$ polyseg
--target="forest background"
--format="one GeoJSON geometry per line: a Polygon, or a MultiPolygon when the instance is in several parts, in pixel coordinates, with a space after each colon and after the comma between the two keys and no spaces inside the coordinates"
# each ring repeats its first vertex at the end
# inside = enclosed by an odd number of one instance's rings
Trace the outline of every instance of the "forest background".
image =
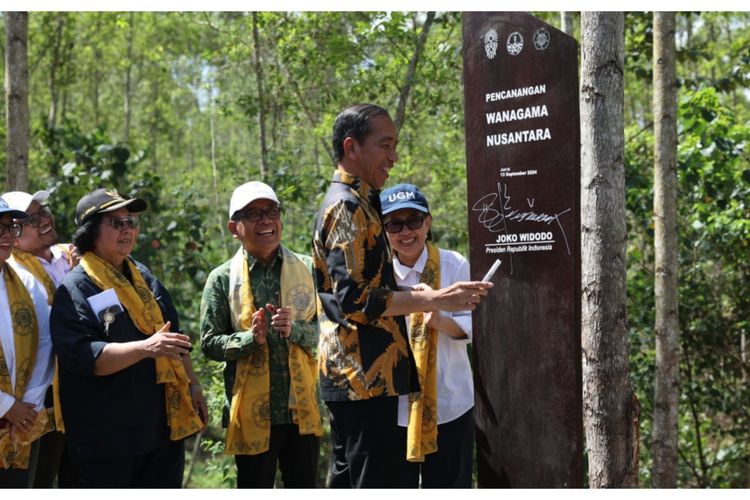
{"type": "MultiPolygon", "coordinates": [[[[48,189],[62,240],[71,238],[75,203],[86,192],[104,185],[149,201],[134,257],[149,266],[171,291],[185,329],[197,342],[199,299],[208,271],[231,256],[236,246],[226,229],[228,200],[234,187],[249,180],[263,180],[274,186],[284,205],[284,243],[297,251],[309,252],[315,211],[334,171],[329,142],[332,119],[347,104],[372,101],[390,110],[400,132],[399,160],[389,182],[412,181],[424,190],[433,207],[433,235],[438,245],[468,254],[460,12],[174,13],[134,12],[31,12],[28,19],[29,95],[31,133],[28,190],[48,189]]],[[[750,124],[750,14],[742,12],[677,13],[679,298],[681,336],[678,485],[682,487],[750,487],[750,404],[748,346],[750,299],[750,124]]],[[[655,360],[653,214],[652,13],[625,13],[625,153],[628,236],[627,279],[630,378],[641,405],[640,485],[651,486],[651,433],[655,360]]],[[[219,364],[207,361],[195,348],[193,360],[210,397],[212,422],[200,438],[189,441],[185,485],[191,487],[233,487],[233,460],[223,455],[220,416],[223,394],[219,364]]],[[[322,440],[320,478],[322,485],[328,456],[328,440],[322,440]]],[[[536,12],[546,22],[560,27],[560,13],[536,12]]],[[[571,12],[573,36],[580,40],[579,15],[571,12]]],[[[7,140],[3,102],[0,138],[7,140]]]]}

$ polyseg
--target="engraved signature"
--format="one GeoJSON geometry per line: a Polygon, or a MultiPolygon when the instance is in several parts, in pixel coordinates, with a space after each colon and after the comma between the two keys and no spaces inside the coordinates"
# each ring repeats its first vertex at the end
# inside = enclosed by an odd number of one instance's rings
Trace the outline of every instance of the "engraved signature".
{"type": "MultiPolygon", "coordinates": [[[[560,221],[560,216],[570,212],[571,208],[553,214],[522,209],[512,207],[512,199],[507,185],[497,182],[497,192],[487,193],[476,201],[472,207],[472,211],[477,213],[477,219],[489,232],[494,233],[508,232],[507,222],[531,222],[549,225],[556,222],[560,229],[563,236],[568,254],[570,254],[570,249],[565,231],[560,221]]],[[[526,201],[529,208],[534,208],[535,198],[527,198],[526,201]]]]}

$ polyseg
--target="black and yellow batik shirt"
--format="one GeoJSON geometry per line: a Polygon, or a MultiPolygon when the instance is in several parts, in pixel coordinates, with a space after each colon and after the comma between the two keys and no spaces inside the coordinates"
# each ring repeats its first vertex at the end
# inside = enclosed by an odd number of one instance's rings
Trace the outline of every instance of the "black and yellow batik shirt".
{"type": "Polygon", "coordinates": [[[391,301],[395,286],[390,248],[382,225],[379,192],[360,179],[337,169],[318,214],[313,241],[314,278],[322,309],[318,311],[320,334],[318,349],[321,399],[325,401],[359,400],[383,396],[395,396],[419,390],[414,361],[407,339],[404,316],[383,316],[391,301]]]}

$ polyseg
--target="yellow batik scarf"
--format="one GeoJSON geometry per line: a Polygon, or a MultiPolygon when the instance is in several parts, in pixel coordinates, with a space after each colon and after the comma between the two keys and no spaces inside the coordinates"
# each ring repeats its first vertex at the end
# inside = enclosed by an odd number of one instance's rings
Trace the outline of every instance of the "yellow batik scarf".
{"type": "MultiPolygon", "coordinates": [[[[48,303],[51,307],[56,288],[52,279],[46,271],[40,261],[34,254],[22,250],[18,248],[13,248],[11,260],[15,260],[31,273],[45,288],[47,295],[48,303]]],[[[55,367],[52,385],[53,390],[54,417],[56,430],[64,433],[64,426],[60,404],[59,391],[59,369],[56,356],[55,358],[55,367]]],[[[67,245],[59,244],[57,246],[65,256],[72,268],[71,253],[67,245]]]]}
{"type": "MultiPolygon", "coordinates": [[[[2,265],[12,323],[15,354],[15,374],[16,382],[14,391],[10,377],[10,371],[0,344],[0,391],[13,396],[18,401],[22,401],[35,364],[39,338],[38,324],[34,304],[28,291],[16,273],[8,263],[2,265]]],[[[14,468],[21,469],[28,468],[31,443],[49,430],[47,412],[39,411],[30,431],[20,432],[9,424],[0,429],[0,469],[14,468]]]]}
{"type": "MultiPolygon", "coordinates": [[[[251,356],[238,360],[225,447],[225,453],[229,455],[241,454],[254,455],[268,451],[270,440],[270,382],[268,342],[254,350],[251,356]]],[[[293,421],[298,426],[300,434],[322,435],[322,423],[316,395],[317,371],[315,359],[299,345],[290,341],[289,346],[290,394],[289,405],[293,421]]],[[[292,321],[311,321],[314,317],[316,306],[316,296],[311,274],[305,263],[289,250],[281,247],[283,261],[280,280],[282,303],[292,309],[292,321]]],[[[250,331],[255,310],[246,252],[241,247],[233,258],[230,267],[230,307],[234,329],[250,331]]]]}
{"type": "MultiPolygon", "coordinates": [[[[97,287],[103,290],[114,288],[116,295],[137,328],[146,335],[153,335],[165,324],[161,310],[152,292],[139,271],[130,259],[125,260],[131,275],[133,283],[111,265],[91,252],[86,252],[79,263],[97,287]]],[[[203,425],[193,406],[190,394],[188,377],[181,361],[163,357],[156,357],[156,383],[165,383],[165,391],[167,419],[170,430],[170,439],[175,441],[191,435],[199,431],[203,425]]]]}
{"type": "MultiPolygon", "coordinates": [[[[438,332],[424,323],[424,313],[412,313],[410,325],[410,344],[414,355],[420,384],[423,391],[409,395],[409,415],[407,431],[407,450],[406,459],[411,462],[424,462],[425,455],[437,451],[437,340],[438,332]]],[[[440,288],[440,260],[438,248],[428,241],[426,245],[428,253],[427,260],[420,281],[435,289],[440,288]]]]}
{"type": "MultiPolygon", "coordinates": [[[[52,302],[56,289],[52,279],[44,268],[38,257],[31,253],[17,248],[13,248],[10,260],[12,262],[14,261],[20,264],[26,269],[44,286],[48,299],[48,305],[52,306],[52,302]]],[[[56,245],[65,256],[69,264],[71,264],[70,259],[71,256],[69,248],[63,244],[56,245]]]]}

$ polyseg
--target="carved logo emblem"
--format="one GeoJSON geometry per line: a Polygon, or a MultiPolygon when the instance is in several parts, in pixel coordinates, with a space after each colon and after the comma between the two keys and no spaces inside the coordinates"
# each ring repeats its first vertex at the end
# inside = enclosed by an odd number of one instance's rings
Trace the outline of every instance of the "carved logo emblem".
{"type": "Polygon", "coordinates": [[[548,31],[544,28],[539,28],[534,34],[533,40],[535,49],[541,51],[547,49],[549,45],[550,41],[550,35],[548,31]]]}
{"type": "Polygon", "coordinates": [[[484,46],[486,55],[488,59],[492,59],[495,57],[498,44],[498,36],[497,32],[493,29],[489,29],[483,36],[484,46]]]}
{"type": "Polygon", "coordinates": [[[509,35],[506,44],[506,46],[508,53],[514,56],[520,54],[522,50],[524,45],[524,41],[522,35],[518,32],[514,32],[509,35]]]}

